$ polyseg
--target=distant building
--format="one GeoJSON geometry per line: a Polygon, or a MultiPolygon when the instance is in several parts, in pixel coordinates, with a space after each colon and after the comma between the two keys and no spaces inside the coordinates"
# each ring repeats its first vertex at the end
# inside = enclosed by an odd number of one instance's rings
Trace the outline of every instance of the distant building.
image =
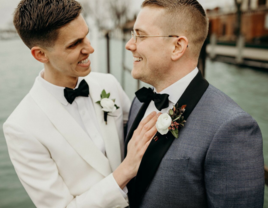
{"type": "MultiPolygon", "coordinates": [[[[241,8],[242,12],[241,25],[241,32],[244,37],[246,42],[251,43],[268,43],[268,0],[242,0],[242,4],[241,8]]],[[[216,8],[213,10],[207,10],[208,15],[210,20],[210,25],[209,34],[216,34],[218,40],[224,42],[234,42],[236,38],[235,36],[236,20],[236,9],[234,5],[234,8],[216,8]]]]}

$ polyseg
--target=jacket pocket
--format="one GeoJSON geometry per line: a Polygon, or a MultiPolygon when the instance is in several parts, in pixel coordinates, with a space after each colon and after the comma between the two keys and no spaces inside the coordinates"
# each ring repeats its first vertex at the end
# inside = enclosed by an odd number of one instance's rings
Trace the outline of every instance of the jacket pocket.
{"type": "Polygon", "coordinates": [[[166,159],[163,159],[159,168],[166,174],[170,176],[168,177],[176,177],[181,176],[187,171],[189,163],[189,158],[178,158],[174,159],[168,158],[164,158],[166,159]]]}

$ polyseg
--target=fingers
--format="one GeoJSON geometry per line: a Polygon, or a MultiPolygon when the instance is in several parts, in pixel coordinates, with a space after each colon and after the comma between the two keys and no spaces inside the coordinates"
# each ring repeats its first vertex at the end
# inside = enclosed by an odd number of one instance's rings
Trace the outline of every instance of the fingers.
{"type": "Polygon", "coordinates": [[[153,112],[147,116],[139,125],[139,127],[135,131],[132,137],[133,141],[136,145],[137,146],[144,147],[144,146],[148,141],[152,139],[152,138],[156,133],[157,132],[156,125],[157,120],[161,113],[156,114],[156,112],[153,112]]]}
{"type": "Polygon", "coordinates": [[[156,112],[151,112],[148,116],[141,121],[138,127],[135,131],[135,134],[140,134],[141,131],[146,123],[152,119],[156,114],[156,112]]]}
{"type": "Polygon", "coordinates": [[[152,132],[153,137],[152,135],[151,138],[144,144],[143,148],[143,152],[144,154],[150,144],[153,138],[157,131],[158,130],[154,129],[156,131],[152,132]]]}
{"type": "Polygon", "coordinates": [[[153,137],[157,132],[156,126],[154,125],[150,130],[145,133],[143,139],[144,141],[142,142],[146,143],[152,139],[153,137]]]}
{"type": "Polygon", "coordinates": [[[150,131],[151,128],[155,127],[158,117],[162,114],[160,113],[157,114],[146,123],[143,127],[141,131],[141,135],[143,136],[146,132],[150,131]]]}

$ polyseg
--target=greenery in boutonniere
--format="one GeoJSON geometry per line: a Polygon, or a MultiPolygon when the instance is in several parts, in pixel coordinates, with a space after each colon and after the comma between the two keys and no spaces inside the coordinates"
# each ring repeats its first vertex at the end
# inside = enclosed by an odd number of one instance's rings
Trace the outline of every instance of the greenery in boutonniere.
{"type": "Polygon", "coordinates": [[[104,112],[104,120],[107,125],[107,119],[108,113],[112,113],[118,109],[120,108],[115,104],[115,99],[110,99],[110,93],[106,93],[106,92],[107,91],[103,90],[100,96],[101,98],[101,100],[96,102],[98,104],[99,104],[104,112]]]}
{"type": "Polygon", "coordinates": [[[181,108],[180,108],[176,105],[173,107],[174,108],[169,110],[169,115],[171,116],[172,120],[172,122],[169,128],[169,131],[173,134],[175,138],[178,138],[179,134],[179,130],[185,125],[186,121],[184,118],[183,114],[185,111],[186,105],[181,106],[181,108]]]}

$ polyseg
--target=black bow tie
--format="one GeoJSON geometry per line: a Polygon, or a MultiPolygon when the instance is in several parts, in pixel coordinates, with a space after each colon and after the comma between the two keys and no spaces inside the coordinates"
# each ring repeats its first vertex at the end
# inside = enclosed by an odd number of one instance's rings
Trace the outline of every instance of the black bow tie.
{"type": "Polygon", "coordinates": [[[64,95],[67,101],[71,104],[72,104],[76,97],[80,96],[87,97],[89,96],[89,87],[85,80],[82,80],[80,83],[78,88],[74,90],[70,88],[67,88],[67,86],[64,90],[64,95]]]}
{"type": "Polygon", "coordinates": [[[157,109],[160,111],[163,109],[168,107],[169,105],[169,101],[168,99],[169,95],[167,94],[158,94],[154,92],[153,91],[151,88],[147,88],[143,87],[135,93],[137,97],[140,102],[148,102],[153,100],[157,109]]]}

